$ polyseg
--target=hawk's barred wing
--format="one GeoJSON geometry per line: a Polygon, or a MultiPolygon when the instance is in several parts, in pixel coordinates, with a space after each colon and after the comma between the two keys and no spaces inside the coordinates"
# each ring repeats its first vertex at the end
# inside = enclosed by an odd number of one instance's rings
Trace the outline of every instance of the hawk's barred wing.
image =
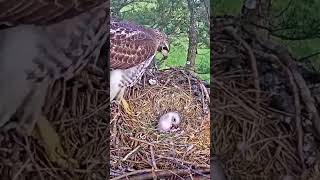
{"type": "Polygon", "coordinates": [[[21,24],[38,24],[36,25],[50,24],[58,22],[75,16],[101,4],[106,2],[106,0],[0,0],[0,24],[2,24],[0,28],[4,28],[21,24]]]}
{"type": "Polygon", "coordinates": [[[110,53],[110,65],[111,69],[127,69],[135,66],[149,59],[156,54],[157,48],[156,40],[148,34],[149,30],[137,25],[130,23],[125,22],[111,21],[110,34],[110,40],[111,44],[110,53]]]}

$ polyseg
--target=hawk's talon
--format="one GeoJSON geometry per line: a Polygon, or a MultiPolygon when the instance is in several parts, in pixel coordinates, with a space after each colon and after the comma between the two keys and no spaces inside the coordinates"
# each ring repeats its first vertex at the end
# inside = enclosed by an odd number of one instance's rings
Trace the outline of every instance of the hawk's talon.
{"type": "Polygon", "coordinates": [[[37,129],[44,146],[44,148],[51,161],[55,163],[64,168],[68,168],[71,165],[76,168],[80,167],[79,166],[78,162],[75,160],[67,156],[63,149],[58,135],[52,126],[46,118],[42,116],[37,122],[37,129]]]}
{"type": "Polygon", "coordinates": [[[120,102],[121,102],[123,109],[126,113],[132,116],[134,116],[134,114],[129,105],[127,101],[123,98],[121,98],[120,102]]]}

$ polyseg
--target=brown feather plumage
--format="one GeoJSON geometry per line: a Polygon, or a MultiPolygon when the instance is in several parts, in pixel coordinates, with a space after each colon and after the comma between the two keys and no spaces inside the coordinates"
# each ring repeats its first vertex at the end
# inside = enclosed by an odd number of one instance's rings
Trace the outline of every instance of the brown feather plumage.
{"type": "Polygon", "coordinates": [[[156,53],[158,45],[156,40],[152,33],[152,30],[135,24],[127,22],[123,22],[112,20],[110,30],[111,30],[110,35],[111,46],[110,51],[110,67],[113,69],[128,69],[137,65],[152,57],[156,53]]]}
{"type": "Polygon", "coordinates": [[[43,25],[52,24],[66,19],[71,18],[80,14],[87,11],[87,10],[102,4],[106,2],[106,0],[2,0],[0,3],[0,20],[2,29],[7,27],[14,26],[21,24],[32,24],[43,25]]]}

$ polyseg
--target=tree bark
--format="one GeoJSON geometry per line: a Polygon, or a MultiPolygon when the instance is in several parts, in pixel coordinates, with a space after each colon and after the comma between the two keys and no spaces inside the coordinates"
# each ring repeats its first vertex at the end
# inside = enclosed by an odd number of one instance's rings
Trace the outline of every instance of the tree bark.
{"type": "Polygon", "coordinates": [[[197,37],[196,18],[196,8],[194,0],[188,0],[188,8],[190,12],[190,25],[188,33],[189,42],[188,51],[187,57],[186,68],[190,69],[194,69],[196,56],[197,52],[197,37]]]}
{"type": "Polygon", "coordinates": [[[270,31],[266,30],[270,28],[270,16],[271,4],[271,0],[244,0],[244,3],[242,9],[242,18],[246,24],[246,28],[248,28],[247,30],[253,31],[254,32],[262,37],[266,39],[269,39],[269,32],[270,31]]]}

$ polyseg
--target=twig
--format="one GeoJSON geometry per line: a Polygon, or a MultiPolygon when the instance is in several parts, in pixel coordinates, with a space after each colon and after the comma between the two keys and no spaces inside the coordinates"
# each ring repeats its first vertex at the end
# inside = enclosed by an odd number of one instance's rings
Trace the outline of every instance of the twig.
{"type": "Polygon", "coordinates": [[[302,165],[303,170],[305,170],[304,158],[303,145],[304,144],[303,137],[304,133],[303,132],[301,118],[301,113],[300,100],[299,91],[297,87],[296,83],[293,78],[291,71],[287,68],[286,69],[290,82],[294,96],[295,112],[296,128],[298,144],[298,150],[300,161],[302,165]]]}
{"type": "Polygon", "coordinates": [[[158,169],[156,164],[155,155],[153,148],[153,146],[150,146],[150,151],[151,155],[152,163],[154,169],[158,169]]]}
{"type": "MultiPolygon", "coordinates": [[[[122,175],[111,179],[112,180],[124,180],[129,178],[131,180],[142,180],[153,179],[153,172],[159,178],[168,178],[174,176],[185,176],[190,174],[190,170],[159,170],[149,169],[145,169],[143,170],[139,170],[122,175]]],[[[203,170],[199,170],[200,173],[206,174],[210,173],[210,169],[205,169],[203,170]]]]}
{"type": "Polygon", "coordinates": [[[25,137],[25,139],[26,145],[24,145],[25,149],[27,152],[29,156],[31,161],[34,165],[36,169],[41,180],[45,180],[43,175],[40,170],[38,165],[35,160],[34,161],[33,155],[30,149],[30,145],[29,141],[27,137],[25,137]]]}
{"type": "MultiPolygon", "coordinates": [[[[244,41],[240,36],[238,36],[233,28],[227,27],[225,30],[235,39],[242,44],[247,51],[248,54],[251,61],[251,67],[253,72],[254,80],[254,85],[257,90],[256,93],[256,98],[259,99],[260,99],[260,85],[258,71],[257,66],[257,62],[252,49],[249,45],[249,44],[244,41]]],[[[257,102],[259,102],[258,100],[257,102]]]]}
{"type": "Polygon", "coordinates": [[[126,155],[122,160],[122,161],[126,161],[127,159],[128,158],[142,146],[140,145],[138,146],[126,155]]]}
{"type": "Polygon", "coordinates": [[[167,160],[175,161],[179,161],[179,162],[191,165],[197,168],[210,168],[210,166],[208,165],[204,165],[194,164],[196,163],[186,161],[179,159],[171,157],[168,157],[160,155],[154,155],[160,158],[169,159],[167,160]]]}
{"type": "Polygon", "coordinates": [[[77,103],[78,93],[79,84],[75,84],[77,85],[73,86],[72,91],[72,110],[73,116],[76,116],[77,112],[76,114],[77,107],[77,103]]]}
{"type": "Polygon", "coordinates": [[[30,162],[30,158],[28,158],[26,162],[25,160],[25,162],[20,168],[17,173],[16,173],[12,179],[12,180],[16,180],[20,177],[19,176],[23,171],[29,163],[30,162]]]}
{"type": "Polygon", "coordinates": [[[140,142],[147,144],[151,146],[154,146],[154,144],[152,144],[143,140],[138,139],[133,137],[130,137],[130,139],[140,142]]]}
{"type": "Polygon", "coordinates": [[[289,8],[291,5],[293,1],[294,0],[290,0],[284,9],[281,10],[280,13],[279,13],[275,16],[274,17],[275,19],[278,18],[284,14],[284,12],[286,12],[289,8]]]}
{"type": "Polygon", "coordinates": [[[65,102],[66,94],[66,84],[65,80],[62,80],[61,85],[62,85],[61,92],[62,90],[61,94],[62,92],[60,103],[57,114],[56,115],[56,120],[61,117],[61,115],[63,111],[65,102]]]}
{"type": "Polygon", "coordinates": [[[298,61],[302,61],[310,58],[316,56],[320,55],[320,52],[315,52],[317,53],[313,53],[307,56],[299,58],[298,61]]]}

